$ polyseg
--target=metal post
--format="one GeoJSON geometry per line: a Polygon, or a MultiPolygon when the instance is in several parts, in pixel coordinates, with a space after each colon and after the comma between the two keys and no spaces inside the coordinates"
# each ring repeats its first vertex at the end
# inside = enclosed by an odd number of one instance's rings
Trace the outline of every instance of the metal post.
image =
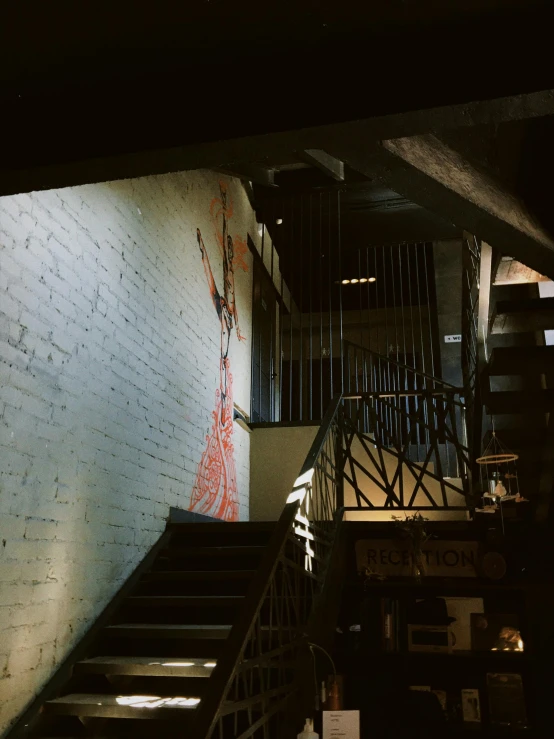
{"type": "Polygon", "coordinates": [[[342,260],[341,225],[341,193],[339,189],[337,192],[337,238],[338,260],[338,271],[339,277],[338,281],[339,285],[339,321],[340,343],[341,384],[341,394],[344,393],[344,370],[343,366],[344,362],[343,355],[343,322],[342,299],[342,260]]]}
{"type": "Polygon", "coordinates": [[[331,245],[332,241],[331,236],[331,195],[329,191],[328,196],[327,210],[328,232],[328,284],[329,306],[329,357],[330,377],[329,400],[331,400],[333,396],[333,354],[332,319],[332,250],[331,245]]]}
{"type": "Polygon", "coordinates": [[[312,304],[313,287],[312,270],[313,261],[312,257],[313,249],[313,241],[312,194],[310,192],[309,199],[309,420],[313,420],[313,327],[312,304]]]}
{"type": "Polygon", "coordinates": [[[304,239],[303,228],[304,223],[303,218],[303,204],[304,206],[303,196],[300,196],[300,257],[300,295],[299,300],[300,322],[299,355],[299,420],[303,421],[303,292],[304,276],[302,273],[304,266],[304,262],[303,258],[304,254],[303,239],[304,239]]]}
{"type": "Polygon", "coordinates": [[[293,200],[291,197],[290,202],[290,220],[291,224],[290,231],[290,246],[289,251],[290,259],[289,263],[290,275],[289,293],[290,297],[290,319],[289,342],[289,421],[293,421],[292,412],[293,382],[293,312],[294,300],[293,295],[295,270],[294,267],[294,251],[293,247],[294,237],[294,219],[293,200]]]}
{"type": "Polygon", "coordinates": [[[476,490],[474,483],[477,479],[477,471],[475,461],[480,455],[483,438],[483,420],[484,402],[487,390],[485,384],[487,380],[486,369],[488,359],[487,344],[489,325],[490,296],[492,280],[492,263],[493,255],[492,246],[482,241],[479,274],[478,313],[477,320],[477,365],[475,381],[475,390],[473,412],[473,427],[471,431],[471,453],[470,458],[472,462],[472,492],[475,496],[476,490]]]}
{"type": "Polygon", "coordinates": [[[319,263],[320,267],[319,274],[319,289],[320,303],[319,307],[320,321],[320,397],[320,417],[322,420],[324,411],[323,402],[323,302],[322,298],[323,294],[323,273],[322,230],[323,226],[322,219],[322,194],[320,191],[319,198],[319,263]]]}

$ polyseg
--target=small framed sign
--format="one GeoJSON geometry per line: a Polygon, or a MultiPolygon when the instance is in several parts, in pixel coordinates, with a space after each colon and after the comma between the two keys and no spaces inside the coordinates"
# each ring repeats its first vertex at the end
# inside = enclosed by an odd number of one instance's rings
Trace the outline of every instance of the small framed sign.
{"type": "Polygon", "coordinates": [[[323,711],[323,739],[360,739],[360,711],[349,710],[347,711],[323,711]]]}

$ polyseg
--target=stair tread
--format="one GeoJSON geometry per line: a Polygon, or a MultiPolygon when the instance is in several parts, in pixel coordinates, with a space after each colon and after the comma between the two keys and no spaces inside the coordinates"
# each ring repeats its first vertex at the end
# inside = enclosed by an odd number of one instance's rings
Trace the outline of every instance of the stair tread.
{"type": "Polygon", "coordinates": [[[526,374],[533,371],[538,372],[542,370],[554,369],[554,346],[548,346],[515,347],[498,347],[494,348],[489,359],[488,367],[490,375],[526,374]]]}
{"type": "Polygon", "coordinates": [[[538,330],[544,330],[554,328],[554,298],[542,298],[508,301],[498,301],[495,307],[495,311],[491,319],[490,328],[490,334],[527,333],[532,333],[538,330]]]}
{"type": "MultiPolygon", "coordinates": [[[[122,700],[136,698],[138,703],[140,698],[154,700],[159,698],[153,695],[146,696],[146,695],[137,696],[131,695],[127,696],[123,695],[119,696],[107,694],[87,694],[75,693],[48,701],[48,703],[72,703],[85,704],[97,702],[107,705],[126,705],[122,700]]],[[[175,707],[180,708],[185,708],[189,709],[191,706],[176,702],[175,707]]],[[[162,697],[159,699],[172,700],[172,697],[162,697]]],[[[182,701],[191,699],[181,698],[182,701]]]]}
{"type": "MultiPolygon", "coordinates": [[[[127,629],[131,630],[136,629],[150,629],[162,631],[168,631],[173,630],[185,632],[196,630],[201,631],[214,631],[223,632],[232,628],[232,625],[218,624],[213,625],[209,624],[201,624],[197,625],[191,624],[177,624],[125,623],[106,626],[105,630],[116,630],[127,629]]],[[[260,627],[262,631],[277,630],[287,627],[263,625],[260,627]]]]}
{"type": "Polygon", "coordinates": [[[144,606],[184,606],[189,605],[204,606],[235,606],[244,601],[245,596],[241,595],[141,595],[137,596],[129,596],[126,600],[129,605],[144,606]]]}
{"type": "Polygon", "coordinates": [[[89,672],[107,674],[147,676],[198,677],[205,678],[209,677],[217,661],[213,658],[154,657],[132,656],[100,656],[77,662],[76,667],[77,673],[89,672]]]}
{"type": "MultiPolygon", "coordinates": [[[[497,429],[496,434],[501,443],[511,449],[521,449],[534,448],[542,443],[547,432],[546,427],[536,427],[532,429],[520,427],[515,428],[503,428],[497,429]]],[[[484,446],[488,445],[493,437],[490,431],[484,436],[484,446]]]]}
{"type": "Polygon", "coordinates": [[[238,546],[232,545],[219,545],[217,546],[168,547],[161,551],[161,556],[236,556],[262,553],[266,547],[262,545],[242,545],[238,546]]]}
{"type": "Polygon", "coordinates": [[[153,624],[145,623],[137,624],[131,623],[127,624],[119,624],[107,626],[106,629],[115,629],[124,627],[127,628],[141,628],[146,627],[160,629],[180,629],[184,630],[203,629],[227,629],[231,628],[231,625],[212,625],[200,624],[196,625],[192,624],[153,624]]]}
{"type": "Polygon", "coordinates": [[[488,393],[485,399],[485,404],[488,411],[492,413],[504,414],[517,413],[523,413],[527,411],[540,410],[546,411],[550,408],[554,407],[554,390],[527,391],[497,391],[488,393]]]}
{"type": "Polygon", "coordinates": [[[251,577],[255,574],[255,570],[193,570],[189,571],[185,570],[158,570],[160,571],[153,570],[143,575],[143,581],[160,580],[213,580],[242,579],[251,577]]]}
{"type": "Polygon", "coordinates": [[[211,522],[169,522],[168,529],[172,531],[182,531],[194,533],[197,532],[202,533],[221,532],[230,533],[259,532],[272,531],[275,527],[275,522],[250,522],[246,521],[240,522],[234,522],[215,521],[211,522]]]}
{"type": "Polygon", "coordinates": [[[149,719],[172,718],[178,713],[187,712],[193,712],[200,701],[197,696],[121,695],[74,693],[48,701],[44,704],[47,712],[71,715],[104,717],[109,718],[140,718],[149,719]]]}
{"type": "Polygon", "coordinates": [[[134,636],[135,632],[140,633],[144,636],[148,635],[160,638],[193,638],[226,639],[232,627],[231,625],[179,624],[170,624],[126,623],[122,624],[112,625],[105,628],[106,632],[122,636],[125,635],[130,637],[134,636]]]}
{"type": "Polygon", "coordinates": [[[537,310],[545,311],[554,310],[554,297],[546,297],[542,298],[529,298],[513,300],[505,300],[497,301],[496,306],[496,314],[513,313],[525,313],[537,310]]]}

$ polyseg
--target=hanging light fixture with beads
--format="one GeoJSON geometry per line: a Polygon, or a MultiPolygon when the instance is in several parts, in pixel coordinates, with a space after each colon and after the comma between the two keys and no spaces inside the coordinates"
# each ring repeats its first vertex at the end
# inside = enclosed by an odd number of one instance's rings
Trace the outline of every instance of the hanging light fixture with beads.
{"type": "Polygon", "coordinates": [[[484,491],[484,498],[491,500],[495,503],[502,501],[515,500],[521,499],[516,463],[520,456],[511,451],[504,445],[493,430],[491,439],[484,451],[483,455],[476,460],[480,467],[481,486],[484,491]]]}
{"type": "Polygon", "coordinates": [[[493,513],[499,509],[502,523],[502,529],[504,532],[504,503],[511,501],[517,503],[528,503],[527,499],[521,496],[519,488],[519,481],[516,464],[519,456],[508,449],[498,438],[495,431],[492,431],[492,437],[482,456],[475,460],[480,467],[481,486],[484,491],[483,498],[484,507],[483,512],[493,513]]]}

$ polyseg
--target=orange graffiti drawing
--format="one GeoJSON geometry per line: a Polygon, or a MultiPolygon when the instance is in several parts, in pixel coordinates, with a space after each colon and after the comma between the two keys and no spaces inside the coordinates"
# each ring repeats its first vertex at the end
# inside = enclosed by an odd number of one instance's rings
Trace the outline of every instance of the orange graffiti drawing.
{"type": "Polygon", "coordinates": [[[245,260],[245,256],[248,252],[248,246],[246,241],[238,236],[235,236],[234,241],[234,249],[233,266],[241,269],[246,272],[248,271],[248,266],[245,260]]]}
{"type": "Polygon", "coordinates": [[[210,210],[223,263],[223,296],[217,289],[200,230],[197,230],[197,238],[208,286],[221,328],[220,385],[216,392],[215,408],[212,414],[212,428],[206,438],[207,444],[200,461],[192,493],[189,510],[229,521],[238,521],[238,495],[234,454],[234,447],[232,442],[233,426],[232,376],[230,371],[229,346],[233,327],[239,341],[246,341],[240,331],[235,297],[234,266],[249,271],[243,256],[247,247],[244,241],[237,237],[233,240],[228,231],[228,223],[233,213],[232,201],[228,199],[226,183],[220,182],[220,197],[212,200],[210,210]]]}

